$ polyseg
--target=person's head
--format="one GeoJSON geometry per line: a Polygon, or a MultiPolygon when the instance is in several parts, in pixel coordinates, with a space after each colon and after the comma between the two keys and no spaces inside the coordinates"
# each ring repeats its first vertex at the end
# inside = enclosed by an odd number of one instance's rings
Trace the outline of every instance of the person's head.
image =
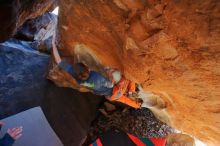
{"type": "Polygon", "coordinates": [[[78,63],[74,65],[74,67],[76,71],[77,77],[75,77],[79,80],[87,80],[89,76],[90,72],[89,69],[85,64],[81,63],[78,63]]]}
{"type": "Polygon", "coordinates": [[[195,146],[195,142],[194,138],[191,137],[191,136],[184,134],[178,133],[174,133],[176,134],[171,134],[167,136],[166,141],[167,139],[166,145],[169,146],[195,146]]]}

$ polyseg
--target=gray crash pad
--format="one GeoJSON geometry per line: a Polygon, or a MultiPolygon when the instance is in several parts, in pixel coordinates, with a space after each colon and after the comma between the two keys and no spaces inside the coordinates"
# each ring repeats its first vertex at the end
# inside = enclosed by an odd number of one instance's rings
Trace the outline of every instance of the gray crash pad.
{"type": "Polygon", "coordinates": [[[13,146],[63,146],[63,144],[62,143],[53,130],[50,126],[42,111],[40,107],[36,107],[20,113],[7,118],[1,120],[6,124],[2,127],[2,130],[0,136],[2,137],[6,132],[8,128],[18,127],[19,126],[23,126],[23,130],[22,137],[16,141],[15,142],[13,146]]]}

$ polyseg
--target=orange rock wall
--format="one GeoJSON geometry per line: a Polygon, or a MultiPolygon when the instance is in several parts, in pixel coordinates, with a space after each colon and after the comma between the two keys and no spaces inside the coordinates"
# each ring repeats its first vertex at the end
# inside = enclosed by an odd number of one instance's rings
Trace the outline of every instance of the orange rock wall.
{"type": "MultiPolygon", "coordinates": [[[[80,57],[80,50],[87,51],[94,59],[102,65],[120,69],[126,77],[139,83],[143,86],[144,90],[152,92],[158,95],[166,102],[166,117],[161,117],[159,111],[157,114],[159,118],[176,128],[180,130],[195,136],[209,145],[220,145],[220,58],[220,0],[205,0],[207,1],[195,0],[191,1],[185,0],[105,0],[61,0],[60,5],[59,23],[58,30],[59,35],[58,39],[59,49],[63,58],[70,59],[80,57]]],[[[90,64],[89,60],[84,63],[90,64]]]]}

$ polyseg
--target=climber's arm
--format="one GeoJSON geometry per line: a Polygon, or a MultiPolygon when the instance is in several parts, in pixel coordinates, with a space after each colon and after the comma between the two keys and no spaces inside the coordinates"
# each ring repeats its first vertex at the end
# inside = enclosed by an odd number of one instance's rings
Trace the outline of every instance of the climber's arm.
{"type": "Polygon", "coordinates": [[[52,40],[52,52],[54,53],[52,53],[54,57],[56,63],[58,64],[62,61],[60,56],[58,52],[58,50],[55,43],[55,35],[54,33],[52,40]]]}

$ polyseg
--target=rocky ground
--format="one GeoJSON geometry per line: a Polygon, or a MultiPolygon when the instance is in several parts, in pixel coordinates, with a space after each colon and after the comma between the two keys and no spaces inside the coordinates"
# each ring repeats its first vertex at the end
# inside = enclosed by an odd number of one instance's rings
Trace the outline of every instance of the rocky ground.
{"type": "Polygon", "coordinates": [[[174,133],[174,129],[173,129],[164,123],[157,120],[151,111],[147,109],[143,109],[135,110],[136,109],[117,107],[113,108],[110,104],[111,108],[108,112],[109,104],[108,107],[104,106],[104,107],[100,109],[100,112],[96,119],[97,120],[94,120],[89,131],[89,132],[85,145],[86,145],[90,144],[88,143],[94,140],[100,135],[104,132],[109,130],[116,129],[122,130],[128,133],[130,133],[136,136],[141,137],[164,137],[170,133],[174,133]]]}

